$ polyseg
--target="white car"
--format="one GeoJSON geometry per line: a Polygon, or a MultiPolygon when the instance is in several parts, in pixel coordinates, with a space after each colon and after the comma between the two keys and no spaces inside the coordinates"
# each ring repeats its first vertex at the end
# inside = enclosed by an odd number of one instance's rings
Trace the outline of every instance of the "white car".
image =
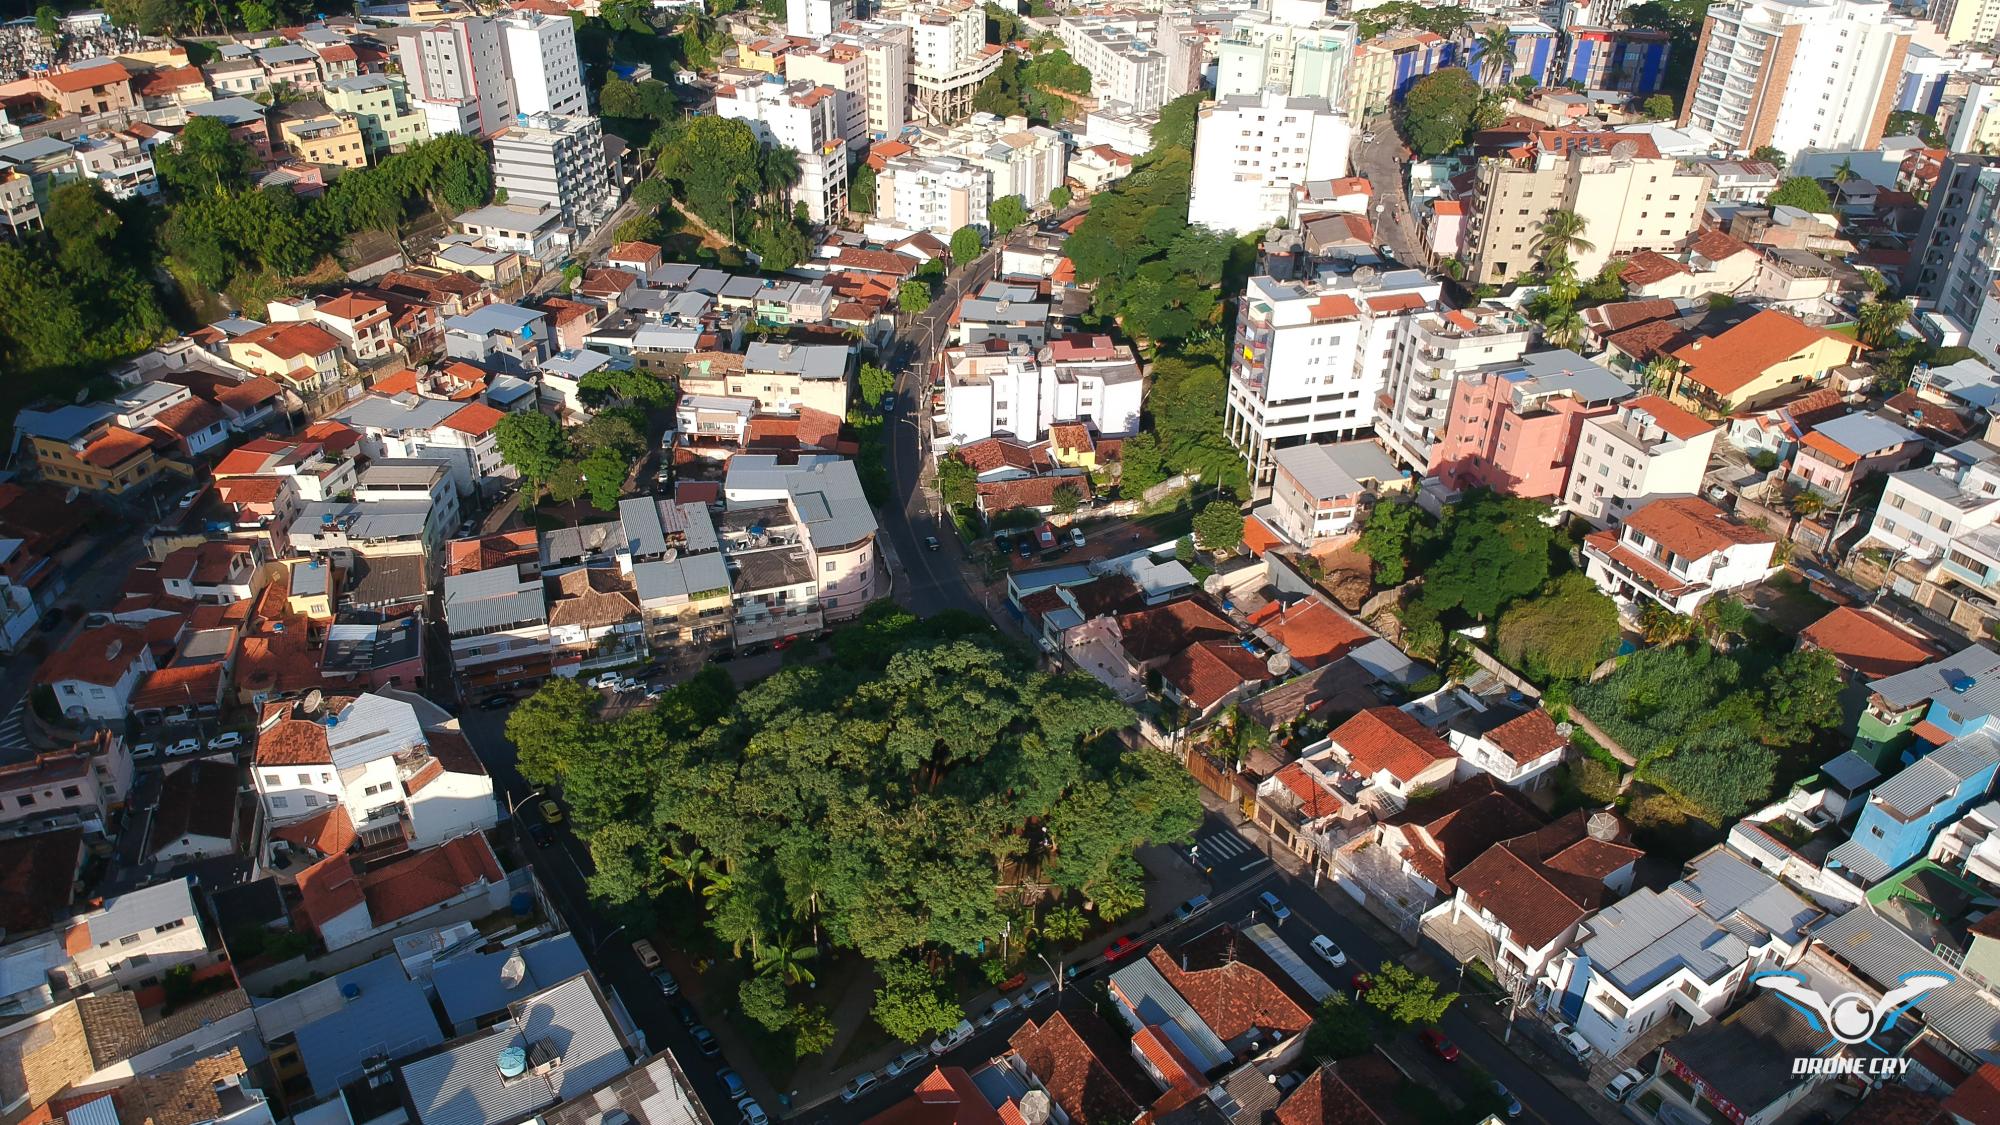
{"type": "Polygon", "coordinates": [[[969,1021],[961,1020],[956,1026],[931,1041],[928,1048],[932,1055],[942,1055],[962,1044],[973,1036],[975,1029],[969,1021]]]}
{"type": "Polygon", "coordinates": [[[851,1102],[871,1089],[880,1082],[880,1077],[876,1072],[870,1071],[856,1077],[846,1084],[841,1093],[841,1097],[844,1102],[851,1102]]]}
{"type": "Polygon", "coordinates": [[[1563,1022],[1556,1022],[1552,1028],[1553,1033],[1562,1045],[1577,1061],[1587,1063],[1594,1057],[1594,1047],[1572,1026],[1563,1022]]]}
{"type": "Polygon", "coordinates": [[[617,691],[621,694],[631,694],[641,692],[645,686],[639,681],[629,677],[618,682],[617,691]]]}
{"type": "Polygon", "coordinates": [[[587,686],[598,689],[612,689],[616,687],[620,678],[616,673],[606,672],[598,675],[587,681],[587,686]]]}
{"type": "Polygon", "coordinates": [[[1310,944],[1314,952],[1329,965],[1336,968],[1344,966],[1347,962],[1347,956],[1332,940],[1324,935],[1316,935],[1310,944]]]}
{"type": "Polygon", "coordinates": [[[1636,1068],[1628,1068],[1612,1078],[1602,1089],[1603,1096],[1614,1103],[1622,1103],[1636,1087],[1644,1082],[1647,1076],[1636,1068]]]}
{"type": "Polygon", "coordinates": [[[209,741],[208,746],[209,750],[222,750],[231,749],[241,746],[243,742],[243,735],[237,731],[228,731],[220,734],[209,741]]]}
{"type": "Polygon", "coordinates": [[[913,1047],[900,1054],[888,1063],[884,1069],[884,1074],[889,1077],[896,1077],[921,1065],[928,1057],[928,1052],[921,1047],[913,1047]]]}
{"type": "Polygon", "coordinates": [[[147,741],[135,744],[131,750],[132,759],[139,760],[149,759],[158,753],[159,747],[155,742],[147,741]]]}
{"type": "Polygon", "coordinates": [[[166,748],[164,752],[167,757],[182,756],[197,753],[201,748],[201,740],[194,738],[184,738],[175,742],[166,748]]]}

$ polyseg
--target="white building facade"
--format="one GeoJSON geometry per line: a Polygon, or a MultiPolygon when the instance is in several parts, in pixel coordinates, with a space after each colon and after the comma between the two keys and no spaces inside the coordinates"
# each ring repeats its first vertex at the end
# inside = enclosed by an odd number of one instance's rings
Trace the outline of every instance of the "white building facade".
{"type": "Polygon", "coordinates": [[[1351,131],[1347,119],[1325,98],[1296,98],[1269,92],[1257,95],[1221,99],[1199,112],[1188,223],[1239,236],[1285,222],[1289,215],[1293,189],[1310,180],[1337,179],[1347,175],[1351,131]]]}

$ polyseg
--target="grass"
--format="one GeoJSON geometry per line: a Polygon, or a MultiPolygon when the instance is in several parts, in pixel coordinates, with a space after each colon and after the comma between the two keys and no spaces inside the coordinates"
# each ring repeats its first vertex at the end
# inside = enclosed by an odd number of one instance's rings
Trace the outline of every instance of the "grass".
{"type": "Polygon", "coordinates": [[[1810,590],[1802,577],[1786,569],[1765,582],[1765,586],[1774,596],[1766,612],[1771,623],[1782,631],[1795,634],[1834,609],[1833,604],[1810,590]]]}
{"type": "Polygon", "coordinates": [[[1721,840],[1724,834],[1719,828],[1703,820],[1700,812],[1672,793],[1648,785],[1634,789],[1625,808],[1625,814],[1634,827],[1634,842],[1655,857],[1678,863],[1692,858],[1721,840]]]}

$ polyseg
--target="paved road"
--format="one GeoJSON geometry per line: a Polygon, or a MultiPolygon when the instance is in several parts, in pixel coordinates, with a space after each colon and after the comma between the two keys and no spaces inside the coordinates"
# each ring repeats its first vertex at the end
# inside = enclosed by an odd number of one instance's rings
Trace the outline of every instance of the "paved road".
{"type": "Polygon", "coordinates": [[[1391,246],[1398,261],[1409,263],[1427,262],[1415,226],[1408,213],[1400,139],[1390,118],[1382,115],[1367,122],[1362,132],[1354,137],[1354,172],[1368,179],[1373,190],[1372,218],[1376,228],[1377,241],[1391,246]],[[1362,135],[1371,133],[1376,138],[1373,144],[1362,141],[1362,135]]]}

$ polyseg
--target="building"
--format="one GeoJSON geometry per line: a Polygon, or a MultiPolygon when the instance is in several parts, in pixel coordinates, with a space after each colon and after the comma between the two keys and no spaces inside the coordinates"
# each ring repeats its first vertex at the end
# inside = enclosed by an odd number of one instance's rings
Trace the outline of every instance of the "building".
{"type": "Polygon", "coordinates": [[[963,118],[979,85],[999,68],[1004,53],[1001,47],[986,43],[984,6],[969,0],[912,0],[879,13],[880,20],[908,27],[912,116],[920,123],[943,124],[963,118]]]}
{"type": "Polygon", "coordinates": [[[1310,180],[1339,179],[1347,174],[1351,131],[1346,117],[1336,111],[1331,100],[1265,93],[1219,99],[1199,110],[1188,222],[1238,236],[1289,220],[1292,192],[1310,180]]]}
{"type": "Polygon", "coordinates": [[[1916,294],[1935,303],[1935,312],[1967,328],[1979,321],[1981,309],[1996,281],[2000,281],[2000,251],[1994,250],[2000,228],[2000,158],[1971,153],[1953,153],[1946,160],[1927,204],[1926,215],[1913,246],[1916,294]]]}
{"type": "Polygon", "coordinates": [[[524,117],[493,138],[495,187],[507,190],[509,205],[534,206],[551,205],[561,213],[565,223],[583,229],[592,228],[609,216],[619,204],[621,189],[608,158],[599,121],[593,116],[559,117],[545,114],[524,117]]]}
{"type": "Polygon", "coordinates": [[[1562,80],[1580,83],[1589,90],[1609,90],[1642,95],[1660,91],[1664,84],[1666,66],[1673,50],[1668,33],[1648,28],[1573,26],[1564,32],[1567,45],[1562,80]]]}
{"type": "Polygon", "coordinates": [[[1676,613],[1689,615],[1712,596],[1761,582],[1771,571],[1776,539],[1766,531],[1733,521],[1707,501],[1696,497],[1654,500],[1632,510],[1616,531],[1599,531],[1587,536],[1583,547],[1587,575],[1605,592],[1624,604],[1647,598],[1676,613]]]}
{"type": "Polygon", "coordinates": [[[1272,452],[1274,468],[1270,505],[1258,508],[1253,514],[1296,546],[1309,549],[1320,539],[1346,535],[1365,517],[1367,509],[1386,487],[1400,487],[1404,476],[1378,444],[1366,440],[1337,443],[1288,446],[1272,452]]]}
{"type": "Polygon", "coordinates": [[[858,615],[878,594],[875,520],[851,462],[833,455],[800,455],[795,465],[782,464],[773,454],[740,454],[730,460],[723,486],[725,509],[719,527],[734,594],[736,642],[740,648],[815,630],[812,621],[840,621],[858,615]]]}
{"type": "Polygon", "coordinates": [[[1433,33],[1421,32],[1391,32],[1363,42],[1356,48],[1347,103],[1348,112],[1358,118],[1373,117],[1400,103],[1412,85],[1425,76],[1453,63],[1457,49],[1452,41],[1433,33]]]}
{"type": "Polygon", "coordinates": [[[1717,427],[1653,394],[1626,399],[1612,413],[1585,420],[1561,506],[1599,528],[1611,527],[1629,512],[1658,499],[1698,495],[1716,442],[1717,427]]]}
{"type": "Polygon", "coordinates": [[[1925,856],[1938,833],[1959,819],[1968,809],[1987,799],[2000,766],[2000,739],[1989,720],[1972,725],[1970,730],[1920,757],[1869,792],[1850,838],[1827,853],[1826,868],[1837,871],[1862,888],[1872,887],[1910,863],[1925,856]]]}
{"type": "Polygon", "coordinates": [[[855,16],[852,0],[785,0],[786,34],[798,38],[815,40],[825,38],[855,16]]]}
{"type": "Polygon", "coordinates": [[[1679,361],[1679,370],[1672,375],[1666,397],[1695,412],[1712,416],[1730,414],[1764,405],[1824,379],[1832,370],[1851,361],[1860,347],[1855,339],[1808,325],[1793,316],[1767,309],[1716,335],[1699,338],[1672,351],[1672,357],[1679,361]]]}
{"type": "Polygon", "coordinates": [[[333,389],[350,369],[341,339],[323,327],[312,323],[276,323],[260,326],[229,339],[225,346],[228,360],[242,369],[271,377],[308,401],[333,389]]]}
{"type": "Polygon", "coordinates": [[[362,168],[368,165],[367,147],[357,118],[350,116],[324,115],[308,119],[288,119],[280,122],[279,132],[286,149],[294,156],[307,163],[342,169],[362,168]]]}
{"type": "Polygon", "coordinates": [[[1270,482],[1270,454],[1280,446],[1339,440],[1368,435],[1382,413],[1382,397],[1405,325],[1435,307],[1441,285],[1416,271],[1394,271],[1374,278],[1325,274],[1311,284],[1257,275],[1248,282],[1230,354],[1230,380],[1224,420],[1225,434],[1245,456],[1257,484],[1270,482]]]}
{"type": "Polygon", "coordinates": [[[552,205],[521,206],[512,204],[493,204],[459,214],[454,221],[460,232],[477,240],[480,245],[499,252],[518,254],[530,260],[540,262],[552,261],[568,253],[571,245],[570,232],[565,228],[562,214],[552,205]]]}
{"type": "Polygon", "coordinates": [[[1145,379],[1131,348],[1113,344],[1108,336],[1079,336],[1056,339],[1038,351],[1027,344],[1000,340],[949,349],[943,354],[944,404],[951,445],[963,447],[1003,433],[1027,443],[1041,442],[1057,424],[1085,421],[1102,436],[1123,436],[1137,431],[1145,379]]]}
{"type": "Polygon", "coordinates": [[[126,132],[100,132],[78,138],[75,143],[77,166],[85,178],[95,182],[115,199],[149,198],[157,194],[159,190],[151,147],[142,143],[136,136],[126,132]]]}
{"type": "Polygon", "coordinates": [[[1358,32],[1356,23],[1329,17],[1323,7],[1294,0],[1277,0],[1268,11],[1248,10],[1236,12],[1213,45],[1216,62],[1215,90],[1219,97],[1255,95],[1274,89],[1294,97],[1327,98],[1339,109],[1346,109],[1358,32]]]}
{"type": "Polygon", "coordinates": [[[531,371],[553,352],[553,346],[546,312],[505,303],[482,305],[472,312],[447,319],[444,324],[445,352],[452,358],[466,360],[484,367],[519,374],[531,371]]]}
{"type": "Polygon", "coordinates": [[[851,148],[864,149],[873,141],[899,138],[907,122],[910,61],[910,28],[903,24],[870,23],[865,25],[851,24],[835,35],[818,37],[823,41],[805,46],[796,45],[784,56],[786,79],[830,87],[841,92],[843,131],[851,148]]]}
{"type": "Polygon", "coordinates": [[[130,109],[137,104],[130,76],[124,67],[114,62],[103,62],[92,65],[36,74],[31,80],[36,91],[45,99],[57,107],[59,115],[89,118],[130,109]]]}
{"type": "MultiPolygon", "coordinates": [[[[1989,0],[1943,0],[1925,12],[1934,24],[1939,35],[1952,44],[1967,44],[1978,48],[1989,47],[2000,34],[2000,4],[1989,0]]],[[[1952,151],[1963,151],[1958,146],[1952,151]]]]}
{"type": "Polygon", "coordinates": [[[497,22],[483,17],[467,17],[443,22],[397,28],[395,53],[413,106],[425,114],[427,130],[433,136],[459,132],[485,137],[508,127],[518,111],[497,22]]]}
{"type": "Polygon", "coordinates": [[[1584,238],[1591,246],[1571,253],[1579,277],[1594,277],[1610,259],[1647,251],[1677,250],[1699,227],[1707,199],[1707,177],[1660,156],[1649,140],[1551,131],[1523,158],[1489,158],[1480,162],[1466,238],[1467,278],[1481,284],[1503,284],[1534,268],[1538,256],[1534,245],[1541,222],[1551,210],[1571,211],[1585,220],[1584,238]]]}
{"type": "Polygon", "coordinates": [[[1569,350],[1530,353],[1510,364],[1463,373],[1452,386],[1445,429],[1433,447],[1426,471],[1451,491],[1484,488],[1514,496],[1537,498],[1561,496],[1586,422],[1612,414],[1619,402],[1633,396],[1633,388],[1607,369],[1569,350]]]}
{"type": "MultiPolygon", "coordinates": [[[[922,155],[957,160],[986,172],[988,198],[995,200],[1014,195],[1032,212],[1047,205],[1051,192],[1065,185],[1068,148],[1061,133],[1045,126],[1030,126],[1026,117],[1018,115],[1002,118],[982,111],[948,130],[926,129],[915,141],[916,151],[922,155]]],[[[986,227],[984,215],[973,220],[975,225],[986,227]]]]}
{"type": "Polygon", "coordinates": [[[1813,490],[1837,508],[1848,498],[1854,486],[1867,476],[1902,469],[1926,449],[1920,435],[1881,415],[1857,412],[1826,421],[1816,426],[1802,438],[1789,466],[1788,479],[1797,487],[1813,490]]]}
{"type": "Polygon", "coordinates": [[[67,718],[105,724],[123,723],[130,708],[130,702],[141,681],[157,667],[144,628],[114,621],[87,628],[73,635],[44,661],[35,673],[37,683],[49,687],[62,714],[67,718]]]}
{"type": "Polygon", "coordinates": [[[104,899],[100,906],[71,920],[64,932],[70,963],[61,973],[72,988],[102,989],[107,981],[128,987],[160,978],[177,966],[212,960],[187,877],[104,899]]]}
{"type": "Polygon", "coordinates": [[[926,157],[905,155],[889,158],[877,175],[876,216],[884,222],[945,237],[967,225],[984,226],[992,199],[991,175],[986,170],[954,157],[926,157]]]}
{"type": "Polygon", "coordinates": [[[552,987],[512,1002],[500,1023],[444,1044],[438,1051],[403,1063],[396,1068],[416,1125],[507,1125],[586,1095],[602,1096],[609,1084],[631,1066],[633,1032],[600,991],[593,977],[586,971],[552,987]]]}
{"type": "Polygon", "coordinates": [[[422,111],[410,105],[407,89],[401,76],[373,73],[329,81],[321,94],[329,110],[352,117],[360,129],[370,159],[379,160],[381,156],[402,151],[429,138],[428,118],[422,111]]]}
{"type": "Polygon", "coordinates": [[[453,670],[469,689],[537,681],[550,673],[551,647],[538,541],[531,530],[453,543],[442,587],[441,604],[453,670]]]}
{"type": "MultiPolygon", "coordinates": [[[[1170,57],[1152,42],[1161,24],[1173,25],[1169,19],[1095,14],[1063,16],[1055,29],[1071,57],[1091,73],[1091,95],[1101,103],[1119,102],[1139,113],[1153,112],[1185,88],[1169,94],[1170,57]]],[[[1180,71],[1185,77],[1185,62],[1180,71]]]]}
{"type": "Polygon", "coordinates": [[[719,86],[714,97],[716,114],[748,123],[762,145],[785,148],[797,154],[802,176],[791,190],[791,199],[805,203],[810,220],[821,225],[839,221],[847,210],[847,134],[841,114],[843,99],[834,87],[810,85],[802,81],[788,83],[774,78],[762,82],[719,86]]]}
{"type": "Polygon", "coordinates": [[[1527,318],[1498,305],[1478,305],[1459,310],[1425,311],[1408,318],[1405,329],[1395,336],[1389,366],[1377,404],[1374,429],[1391,453],[1403,464],[1428,472],[1449,419],[1449,407],[1457,380],[1465,373],[1520,360],[1533,337],[1527,318]]]}
{"type": "Polygon", "coordinates": [[[569,17],[519,9],[512,15],[495,20],[507,80],[511,82],[515,113],[527,115],[547,114],[557,116],[588,115],[589,108],[575,37],[575,25],[569,17]]]}
{"type": "Polygon", "coordinates": [[[51,410],[24,409],[16,416],[16,433],[27,438],[37,472],[46,481],[61,487],[76,487],[84,491],[119,496],[148,486],[175,463],[157,454],[152,439],[116,423],[113,407],[98,404],[65,406],[51,410]]]}
{"type": "Polygon", "coordinates": [[[1874,148],[1880,141],[1912,39],[1913,24],[1880,0],[1727,0],[1707,12],[1678,122],[1713,133],[1722,146],[1744,155],[1769,145],[1791,158],[1806,149],[1874,148]]]}

